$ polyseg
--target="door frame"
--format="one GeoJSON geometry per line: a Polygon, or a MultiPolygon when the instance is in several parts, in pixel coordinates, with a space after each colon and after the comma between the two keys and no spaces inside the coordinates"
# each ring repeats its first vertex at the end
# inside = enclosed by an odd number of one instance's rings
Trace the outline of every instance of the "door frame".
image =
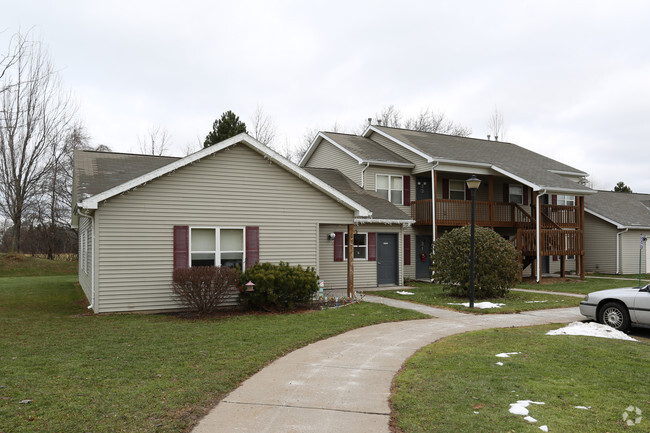
{"type": "Polygon", "coordinates": [[[399,244],[400,238],[399,233],[395,232],[377,232],[377,285],[398,285],[400,280],[399,278],[400,274],[400,265],[399,267],[400,259],[400,242],[399,244]],[[380,266],[383,259],[380,254],[382,242],[382,238],[390,237],[394,242],[394,257],[395,273],[393,282],[380,282],[380,266]]]}

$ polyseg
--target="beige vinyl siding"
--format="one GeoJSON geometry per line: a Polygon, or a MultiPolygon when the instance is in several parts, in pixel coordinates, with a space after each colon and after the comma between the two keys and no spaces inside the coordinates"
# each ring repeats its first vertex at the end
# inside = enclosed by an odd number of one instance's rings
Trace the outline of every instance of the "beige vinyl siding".
{"type": "Polygon", "coordinates": [[[621,272],[624,274],[639,274],[639,255],[641,252],[641,273],[646,273],[646,251],[645,244],[643,250],[640,249],[640,237],[646,232],[639,230],[629,230],[621,235],[621,246],[620,250],[621,256],[621,272]]]}
{"type": "Polygon", "coordinates": [[[78,221],[79,253],[78,262],[79,266],[78,271],[78,276],[79,282],[89,302],[92,302],[92,273],[94,268],[93,264],[92,245],[92,226],[91,219],[87,217],[80,217],[78,221]],[[82,257],[82,248],[87,252],[82,257]],[[85,242],[86,243],[85,247],[81,244],[85,242]],[[84,260],[87,265],[84,266],[84,260]]]}
{"type": "Polygon", "coordinates": [[[415,250],[416,248],[416,244],[415,239],[416,233],[413,227],[409,226],[403,228],[402,241],[403,242],[404,235],[410,235],[410,252],[411,256],[410,265],[404,265],[404,257],[402,257],[401,265],[403,268],[403,279],[406,280],[411,279],[415,279],[415,269],[416,259],[417,259],[415,250]]]}
{"type": "Polygon", "coordinates": [[[617,261],[616,256],[617,230],[615,226],[596,217],[588,213],[585,213],[585,231],[584,235],[585,253],[585,270],[588,272],[599,272],[613,274],[617,273],[616,264],[617,261]]]}
{"type": "Polygon", "coordinates": [[[97,212],[99,267],[97,290],[99,312],[141,310],[158,310],[178,308],[171,295],[170,285],[173,263],[173,227],[177,225],[242,228],[246,226],[259,226],[260,261],[277,263],[281,261],[308,266],[317,266],[318,221],[343,224],[352,222],[353,212],[280,167],[270,162],[242,143],[210,156],[101,204],[97,212]]]}
{"type": "Polygon", "coordinates": [[[432,164],[427,162],[427,160],[421,156],[407,149],[382,135],[375,132],[373,132],[368,138],[376,142],[415,164],[413,169],[413,173],[420,173],[430,171],[432,164]]]}
{"type": "MultiPolygon", "coordinates": [[[[325,289],[343,288],[347,287],[347,261],[334,262],[334,241],[327,240],[327,234],[334,232],[347,232],[347,226],[341,225],[325,225],[320,225],[319,270],[319,275],[321,279],[325,280],[325,289]]],[[[355,289],[372,288],[377,287],[377,261],[361,260],[354,260],[354,283],[355,289]]],[[[398,281],[403,283],[403,236],[401,226],[395,225],[390,225],[362,224],[354,227],[359,232],[367,233],[371,232],[382,233],[397,233],[399,241],[398,251],[399,271],[398,281]]]]}
{"type": "MultiPolygon", "coordinates": [[[[370,165],[366,170],[364,176],[364,189],[371,191],[376,191],[376,183],[377,175],[383,175],[410,176],[410,169],[382,166],[370,165]]],[[[410,197],[411,201],[415,201],[415,177],[411,177],[410,190],[410,197]]],[[[397,207],[406,213],[407,216],[411,214],[410,206],[397,205],[397,207]]],[[[402,186],[403,188],[403,181],[402,186]]]]}
{"type": "Polygon", "coordinates": [[[325,140],[321,140],[316,149],[304,166],[318,168],[328,168],[337,169],[349,178],[359,185],[361,185],[361,172],[365,165],[361,165],[352,157],[332,144],[325,140]]]}

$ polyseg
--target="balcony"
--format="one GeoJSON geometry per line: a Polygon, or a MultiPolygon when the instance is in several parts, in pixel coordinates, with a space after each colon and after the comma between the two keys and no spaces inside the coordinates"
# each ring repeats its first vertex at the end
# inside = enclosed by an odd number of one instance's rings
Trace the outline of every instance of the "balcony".
{"type": "MultiPolygon", "coordinates": [[[[475,201],[475,222],[477,226],[496,227],[508,227],[526,229],[535,229],[535,206],[524,206],[513,203],[475,201]]],[[[464,200],[436,199],[436,226],[463,226],[470,223],[471,215],[471,201],[464,200]]],[[[579,229],[578,206],[542,205],[542,229],[579,229]]],[[[415,222],[414,226],[432,226],[433,222],[432,213],[432,199],[415,201],[411,203],[411,217],[415,222]]]]}

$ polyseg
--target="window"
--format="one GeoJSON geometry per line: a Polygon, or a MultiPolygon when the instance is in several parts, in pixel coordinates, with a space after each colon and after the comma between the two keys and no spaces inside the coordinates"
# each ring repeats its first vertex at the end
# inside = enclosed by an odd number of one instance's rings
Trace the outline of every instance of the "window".
{"type": "Polygon", "coordinates": [[[191,228],[190,241],[190,263],[192,267],[197,266],[213,266],[242,267],[244,259],[244,232],[243,228],[191,228]]]}
{"type": "MultiPolygon", "coordinates": [[[[354,259],[367,260],[367,233],[355,233],[353,237],[354,259]]],[[[348,254],[347,247],[347,232],[344,235],[344,257],[347,261],[348,254]]]]}
{"type": "Polygon", "coordinates": [[[575,206],[575,196],[565,195],[557,195],[557,204],[560,205],[571,206],[575,206]]]}
{"type": "Polygon", "coordinates": [[[519,185],[509,185],[509,202],[519,204],[523,204],[523,186],[519,185]]]}
{"type": "Polygon", "coordinates": [[[466,194],[465,181],[459,180],[449,180],[449,198],[453,200],[466,200],[466,194]]]}
{"type": "Polygon", "coordinates": [[[376,191],[387,200],[394,204],[399,205],[403,204],[403,176],[387,175],[376,175],[376,191]]]}

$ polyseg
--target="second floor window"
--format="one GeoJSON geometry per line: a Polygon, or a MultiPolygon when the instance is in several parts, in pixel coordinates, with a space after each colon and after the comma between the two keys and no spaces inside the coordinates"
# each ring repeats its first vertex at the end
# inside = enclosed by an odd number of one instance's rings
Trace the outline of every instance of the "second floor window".
{"type": "Polygon", "coordinates": [[[403,205],[403,177],[394,175],[376,175],[376,192],[395,205],[403,205]]]}
{"type": "Polygon", "coordinates": [[[509,185],[509,202],[519,204],[523,204],[523,186],[519,185],[509,185]]]}
{"type": "Polygon", "coordinates": [[[575,206],[575,196],[565,195],[557,195],[557,203],[558,205],[571,206],[575,206]]]}
{"type": "Polygon", "coordinates": [[[453,200],[466,200],[466,188],[465,181],[459,180],[449,180],[449,198],[453,200]]]}

